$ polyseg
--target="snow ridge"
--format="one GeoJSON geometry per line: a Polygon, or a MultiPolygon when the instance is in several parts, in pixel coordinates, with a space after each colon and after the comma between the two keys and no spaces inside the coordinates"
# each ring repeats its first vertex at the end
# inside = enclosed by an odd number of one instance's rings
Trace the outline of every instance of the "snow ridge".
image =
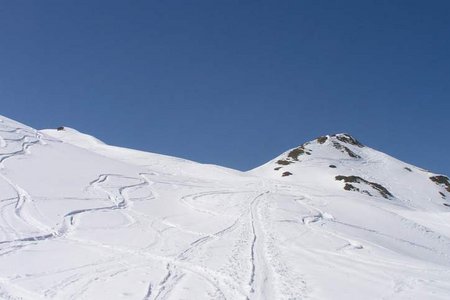
{"type": "Polygon", "coordinates": [[[248,172],[242,172],[167,156],[106,145],[97,139],[70,128],[38,131],[4,117],[0,117],[0,299],[355,299],[448,299],[450,295],[450,196],[448,177],[423,170],[370,148],[348,134],[326,135],[287,151],[264,165],[248,172]]]}

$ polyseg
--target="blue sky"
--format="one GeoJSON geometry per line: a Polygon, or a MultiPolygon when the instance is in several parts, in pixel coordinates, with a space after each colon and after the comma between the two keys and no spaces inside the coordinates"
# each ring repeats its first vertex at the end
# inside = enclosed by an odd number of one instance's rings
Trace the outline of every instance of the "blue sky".
{"type": "Polygon", "coordinates": [[[437,172],[450,174],[450,121],[450,2],[444,1],[205,1],[4,1],[0,1],[0,113],[39,129],[66,125],[96,136],[108,143],[246,170],[257,166],[286,150],[323,134],[348,132],[366,144],[406,161],[437,172]]]}

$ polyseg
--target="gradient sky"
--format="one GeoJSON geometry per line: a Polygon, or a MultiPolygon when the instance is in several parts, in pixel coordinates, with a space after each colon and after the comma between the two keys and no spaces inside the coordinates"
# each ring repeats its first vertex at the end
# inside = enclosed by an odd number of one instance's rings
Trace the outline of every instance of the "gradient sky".
{"type": "Polygon", "coordinates": [[[65,125],[93,135],[108,143],[246,170],[258,166],[286,150],[323,134],[348,132],[367,145],[419,166],[450,175],[450,96],[450,1],[233,1],[189,0],[169,1],[45,1],[0,1],[0,113],[39,129],[65,125]]]}

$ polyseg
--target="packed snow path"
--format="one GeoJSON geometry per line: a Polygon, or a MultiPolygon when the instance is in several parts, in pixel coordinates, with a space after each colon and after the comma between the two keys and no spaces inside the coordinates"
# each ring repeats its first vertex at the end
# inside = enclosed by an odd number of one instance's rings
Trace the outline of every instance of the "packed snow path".
{"type": "MultiPolygon", "coordinates": [[[[391,161],[378,154],[367,151],[371,156],[362,163],[333,156],[335,152],[325,153],[288,171],[294,175],[281,179],[272,174],[274,167],[245,173],[164,156],[109,146],[74,131],[42,133],[3,117],[0,126],[0,299],[381,299],[448,299],[450,295],[450,216],[437,191],[445,195],[445,190],[429,180],[425,171],[417,170],[417,182],[425,178],[420,190],[415,190],[399,176],[393,184],[382,183],[390,188],[396,197],[388,200],[367,187],[367,194],[344,190],[334,174],[328,175],[328,165],[342,162],[339,172],[368,179],[357,186],[387,179],[375,171],[380,164],[404,168],[404,163],[391,161]]],[[[348,149],[364,159],[365,153],[348,145],[348,149]]],[[[347,155],[348,151],[338,146],[338,155],[347,155]]]]}

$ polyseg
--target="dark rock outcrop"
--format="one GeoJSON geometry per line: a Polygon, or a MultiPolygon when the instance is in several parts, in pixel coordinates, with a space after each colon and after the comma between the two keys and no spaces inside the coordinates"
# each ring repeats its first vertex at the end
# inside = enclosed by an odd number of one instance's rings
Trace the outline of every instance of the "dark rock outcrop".
{"type": "Polygon", "coordinates": [[[368,191],[364,190],[361,191],[361,190],[350,184],[351,183],[356,183],[365,184],[370,186],[374,189],[378,191],[380,195],[387,199],[394,197],[387,189],[380,184],[373,182],[368,181],[358,176],[347,176],[339,175],[334,178],[339,181],[344,181],[346,184],[344,188],[346,190],[360,191],[366,194],[371,195],[368,191]]]}
{"type": "Polygon", "coordinates": [[[444,186],[449,193],[450,191],[450,181],[448,177],[441,175],[436,175],[438,176],[433,176],[429,178],[438,185],[444,186]]]}

